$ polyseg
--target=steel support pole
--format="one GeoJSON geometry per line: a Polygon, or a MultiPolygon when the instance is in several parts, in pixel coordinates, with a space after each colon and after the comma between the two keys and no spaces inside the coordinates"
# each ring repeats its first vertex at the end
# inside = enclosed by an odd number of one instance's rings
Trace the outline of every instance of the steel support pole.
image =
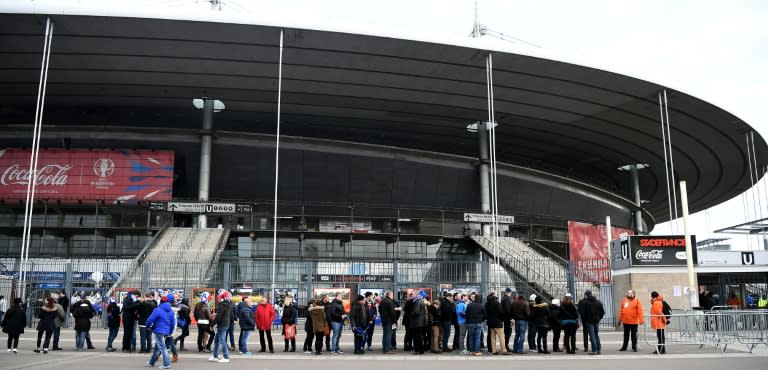
{"type": "MultiPolygon", "coordinates": [[[[73,293],[73,266],[71,262],[67,262],[65,265],[65,273],[64,294],[69,298],[73,293]]],[[[63,328],[68,328],[69,326],[70,315],[68,313],[69,307],[63,307],[66,317],[63,323],[63,328]]]]}
{"type": "MultiPolygon", "coordinates": [[[[484,213],[490,213],[491,209],[490,192],[489,166],[490,162],[488,157],[489,153],[489,146],[487,126],[485,122],[479,122],[477,128],[478,126],[479,149],[480,147],[479,159],[480,195],[481,211],[484,213]]],[[[491,236],[489,224],[482,224],[482,235],[487,237],[491,236]]]]}
{"type": "Polygon", "coordinates": [[[281,106],[282,78],[283,44],[283,30],[280,31],[279,46],[278,82],[277,101],[276,139],[275,148],[275,156],[274,199],[273,224],[273,241],[271,283],[270,298],[275,289],[276,269],[276,262],[278,207],[279,169],[279,158],[280,140],[281,106]]]}
{"type": "MultiPolygon", "coordinates": [[[[214,99],[203,98],[204,102],[203,111],[203,125],[201,137],[200,173],[199,184],[199,200],[203,202],[208,201],[209,197],[209,193],[212,147],[212,133],[214,106],[214,99]]],[[[201,213],[198,218],[198,228],[207,228],[207,216],[201,213]]]]}
{"type": "Polygon", "coordinates": [[[693,249],[689,225],[689,214],[686,181],[680,181],[680,191],[682,211],[683,223],[684,229],[687,266],[690,308],[697,307],[699,306],[698,297],[698,290],[696,286],[696,278],[693,267],[693,249]]]}
{"type": "Polygon", "coordinates": [[[223,275],[222,288],[226,290],[230,290],[231,278],[231,262],[226,260],[223,264],[223,275]]]}
{"type": "Polygon", "coordinates": [[[638,168],[637,164],[633,164],[629,166],[631,170],[632,192],[633,192],[636,209],[634,212],[634,218],[636,233],[639,234],[643,231],[641,206],[642,206],[640,194],[639,181],[638,168]]]}

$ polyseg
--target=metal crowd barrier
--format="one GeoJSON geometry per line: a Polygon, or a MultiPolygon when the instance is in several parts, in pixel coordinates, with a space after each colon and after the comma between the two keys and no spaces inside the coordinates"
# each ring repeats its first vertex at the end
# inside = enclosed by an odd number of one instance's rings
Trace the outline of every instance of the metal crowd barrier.
{"type": "MultiPolygon", "coordinates": [[[[702,348],[706,346],[719,349],[724,354],[730,344],[744,345],[747,351],[751,354],[755,347],[761,344],[768,346],[768,310],[716,310],[714,311],[686,311],[682,313],[673,313],[670,317],[665,333],[665,347],[681,345],[696,345],[702,348]]],[[[652,348],[658,349],[658,342],[656,330],[651,327],[651,318],[656,316],[648,315],[642,330],[642,341],[652,348]]]]}

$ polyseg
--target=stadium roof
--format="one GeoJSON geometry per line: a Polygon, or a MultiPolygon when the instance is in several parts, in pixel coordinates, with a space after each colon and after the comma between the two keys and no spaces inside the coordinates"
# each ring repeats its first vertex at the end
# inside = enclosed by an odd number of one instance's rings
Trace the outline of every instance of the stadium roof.
{"type": "MultiPolygon", "coordinates": [[[[276,121],[279,41],[280,27],[161,19],[95,16],[56,15],[46,98],[44,125],[200,128],[202,114],[192,106],[191,99],[206,96],[224,101],[227,110],[215,116],[214,129],[274,134],[276,121]]],[[[337,32],[284,28],[282,119],[281,133],[286,135],[376,144],[471,156],[477,156],[477,134],[466,131],[467,124],[488,118],[485,77],[485,49],[337,32]]],[[[640,171],[641,197],[657,222],[668,220],[668,212],[658,94],[665,86],[610,72],[536,57],[493,51],[497,159],[502,162],[533,168],[573,178],[618,194],[630,194],[629,175],[618,167],[640,162],[650,167],[640,171]]],[[[707,102],[675,90],[667,89],[675,170],[678,180],[687,180],[691,213],[711,207],[743,192],[751,186],[745,136],[753,129],[739,118],[707,102]]],[[[32,124],[40,73],[45,15],[0,13],[0,125],[32,124]]],[[[768,145],[758,133],[754,133],[758,168],[768,165],[768,145]]]]}

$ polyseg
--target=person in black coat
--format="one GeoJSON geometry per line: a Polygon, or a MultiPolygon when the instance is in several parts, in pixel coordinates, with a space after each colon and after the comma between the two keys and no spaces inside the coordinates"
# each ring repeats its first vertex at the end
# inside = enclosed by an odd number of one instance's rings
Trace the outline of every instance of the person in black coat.
{"type": "Polygon", "coordinates": [[[122,315],[123,329],[124,327],[122,342],[122,352],[135,352],[136,344],[136,339],[135,335],[136,331],[136,322],[138,315],[138,306],[139,302],[138,297],[140,292],[135,291],[133,292],[128,292],[123,301],[123,306],[121,311],[122,315]]]}
{"type": "MultiPolygon", "coordinates": [[[[89,332],[91,327],[91,318],[93,318],[95,312],[90,302],[84,294],[80,301],[73,305],[72,314],[75,320],[76,342],[76,347],[78,351],[82,351],[86,340],[89,336],[89,332]]],[[[88,349],[93,349],[93,346],[88,346],[88,349]]]]}
{"type": "Polygon", "coordinates": [[[506,354],[506,347],[503,342],[504,341],[503,320],[504,315],[502,307],[497,298],[493,293],[487,297],[487,301],[485,305],[487,324],[490,338],[488,342],[489,347],[487,351],[494,353],[506,354]],[[498,340],[498,348],[496,348],[496,340],[498,340]]]}
{"type": "Polygon", "coordinates": [[[26,315],[22,306],[22,302],[21,298],[15,298],[12,305],[5,314],[0,324],[3,332],[8,334],[7,346],[8,350],[18,354],[18,344],[20,335],[24,333],[24,329],[26,325],[26,315]]]}
{"type": "Polygon", "coordinates": [[[552,352],[562,352],[559,345],[560,338],[562,329],[559,318],[561,309],[559,299],[553,299],[552,303],[549,307],[549,326],[553,333],[553,339],[552,352]]]}
{"type": "MultiPolygon", "coordinates": [[[[442,329],[442,344],[441,342],[442,351],[447,352],[451,352],[452,350],[448,345],[451,329],[457,322],[456,306],[453,300],[453,295],[447,291],[443,293],[443,297],[440,301],[440,317],[442,329]]],[[[453,335],[458,337],[459,333],[456,330],[453,335]]]]}
{"type": "Polygon", "coordinates": [[[504,346],[507,352],[512,352],[509,346],[509,342],[513,331],[513,320],[515,319],[512,310],[512,306],[514,299],[511,288],[506,288],[504,295],[501,300],[501,303],[503,315],[502,314],[504,337],[504,346]]]}
{"type": "Polygon", "coordinates": [[[546,354],[550,353],[547,349],[547,338],[549,329],[549,310],[548,305],[542,298],[537,296],[532,309],[532,321],[535,325],[536,329],[536,346],[538,350],[538,353],[546,354]]]}
{"type": "Polygon", "coordinates": [[[51,337],[55,327],[55,319],[59,312],[57,309],[55,301],[52,297],[48,297],[47,302],[40,310],[38,315],[39,321],[36,329],[38,332],[36,349],[33,351],[36,353],[41,353],[41,339],[45,333],[45,340],[43,346],[43,352],[47,353],[51,337]]]}
{"type": "Polygon", "coordinates": [[[296,341],[295,337],[296,331],[295,325],[298,319],[298,309],[292,297],[289,296],[285,298],[283,306],[283,312],[281,317],[282,331],[284,338],[285,347],[283,352],[295,352],[296,345],[296,341]],[[286,328],[288,325],[292,325],[293,334],[292,338],[288,338],[286,328]],[[290,349],[288,348],[290,343],[290,349]]]}
{"type": "Polygon", "coordinates": [[[410,300],[411,304],[411,308],[409,316],[408,325],[412,332],[413,344],[412,346],[415,353],[416,354],[420,355],[424,353],[424,342],[423,338],[424,334],[424,330],[427,324],[426,319],[427,316],[426,307],[423,301],[423,297],[419,294],[416,294],[414,298],[410,300]]]}
{"type": "Polygon", "coordinates": [[[579,317],[577,309],[573,302],[573,298],[567,295],[564,299],[559,312],[559,318],[564,334],[564,346],[568,354],[575,354],[576,348],[576,333],[578,326],[578,319],[579,317]]]}
{"type": "Polygon", "coordinates": [[[109,331],[106,349],[106,351],[111,352],[117,351],[113,346],[114,339],[117,337],[120,325],[120,309],[118,306],[114,297],[109,298],[109,304],[106,310],[107,320],[107,324],[109,331]]]}
{"type": "Polygon", "coordinates": [[[394,354],[395,346],[393,340],[396,330],[397,319],[396,310],[396,305],[392,298],[392,291],[387,291],[379,306],[379,314],[381,318],[382,330],[382,351],[386,354],[394,354]]]}
{"type": "MultiPolygon", "coordinates": [[[[367,308],[367,315],[368,323],[366,333],[367,343],[366,341],[368,351],[372,351],[372,344],[373,336],[375,328],[375,323],[376,317],[378,313],[377,307],[378,303],[374,301],[373,295],[371,292],[367,292],[365,296],[365,304],[367,308]]],[[[375,299],[379,299],[378,297],[375,299]]]]}
{"type": "Polygon", "coordinates": [[[365,336],[365,330],[368,324],[367,309],[364,296],[358,295],[356,300],[352,304],[350,314],[350,323],[353,329],[354,341],[354,354],[364,354],[365,336]]]}
{"type": "Polygon", "coordinates": [[[443,351],[439,348],[442,344],[441,338],[442,322],[443,322],[441,313],[442,313],[441,300],[435,300],[427,307],[429,324],[428,322],[430,336],[429,340],[431,353],[440,353],[443,351]]]}
{"type": "Polygon", "coordinates": [[[153,329],[146,327],[146,322],[149,317],[157,306],[157,304],[152,293],[147,293],[142,301],[137,304],[136,313],[137,311],[137,322],[140,336],[140,353],[150,353],[152,346],[153,329]]]}
{"type": "MultiPolygon", "coordinates": [[[[314,339],[315,334],[314,333],[312,318],[308,310],[307,313],[304,328],[306,336],[303,346],[303,352],[308,354],[312,353],[312,346],[314,339]]],[[[310,309],[308,305],[307,310],[310,309]]]]}

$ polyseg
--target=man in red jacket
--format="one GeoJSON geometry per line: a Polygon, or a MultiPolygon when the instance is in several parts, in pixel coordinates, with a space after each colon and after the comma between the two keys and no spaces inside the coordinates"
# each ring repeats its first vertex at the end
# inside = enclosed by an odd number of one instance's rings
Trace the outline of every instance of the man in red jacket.
{"type": "Polygon", "coordinates": [[[268,344],[269,352],[274,353],[271,330],[275,317],[275,310],[269,302],[267,298],[263,298],[256,309],[255,316],[256,325],[259,332],[260,342],[261,347],[259,352],[266,352],[265,343],[265,335],[266,333],[268,344]]]}

